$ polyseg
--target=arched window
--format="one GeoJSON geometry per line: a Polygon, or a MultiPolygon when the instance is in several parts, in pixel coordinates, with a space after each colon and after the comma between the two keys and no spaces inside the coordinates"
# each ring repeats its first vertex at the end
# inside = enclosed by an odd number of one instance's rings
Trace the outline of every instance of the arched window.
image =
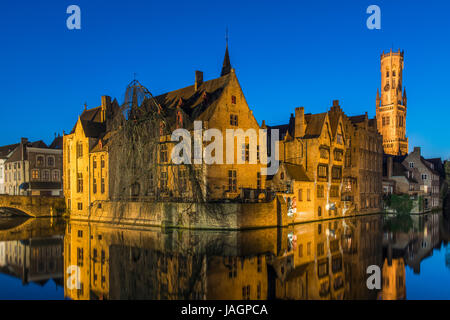
{"type": "Polygon", "coordinates": [[[52,178],[54,182],[56,182],[60,181],[60,171],[58,170],[53,170],[52,178]]]}
{"type": "Polygon", "coordinates": [[[44,166],[44,157],[42,156],[38,156],[36,162],[37,166],[41,167],[44,166]]]}
{"type": "Polygon", "coordinates": [[[50,181],[50,171],[48,170],[44,170],[43,173],[43,180],[46,181],[50,181]]]}
{"type": "Polygon", "coordinates": [[[54,156],[48,156],[47,159],[47,166],[49,167],[53,167],[55,164],[55,160],[54,156]]]}

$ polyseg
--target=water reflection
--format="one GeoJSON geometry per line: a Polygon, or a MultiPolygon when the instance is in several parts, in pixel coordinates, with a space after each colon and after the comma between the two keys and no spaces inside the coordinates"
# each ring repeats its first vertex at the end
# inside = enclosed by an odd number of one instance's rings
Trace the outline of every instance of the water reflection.
{"type": "Polygon", "coordinates": [[[66,290],[66,295],[73,299],[288,299],[376,299],[378,292],[366,288],[366,267],[373,264],[381,266],[383,261],[382,243],[383,239],[381,215],[365,217],[304,224],[282,229],[268,229],[239,232],[213,232],[182,230],[144,230],[115,227],[108,225],[72,222],[68,225],[65,240],[65,266],[78,265],[80,272],[80,289],[66,290]]]}
{"type": "MultiPolygon", "coordinates": [[[[7,281],[11,287],[5,288],[14,294],[16,298],[22,298],[27,299],[26,290],[22,290],[21,286],[25,286],[32,284],[44,287],[50,280],[63,291],[63,272],[64,268],[62,256],[63,250],[64,222],[60,221],[55,221],[51,219],[39,219],[7,218],[0,221],[1,228],[0,233],[0,273],[2,277],[2,282],[5,276],[18,280],[11,285],[11,281],[7,281]]],[[[1,297],[5,297],[2,292],[1,297]]],[[[51,298],[56,298],[52,294],[51,298]]],[[[41,296],[45,298],[46,294],[41,296]]]]}
{"type": "MultiPolygon", "coordinates": [[[[23,284],[33,283],[43,285],[51,279],[59,286],[64,286],[64,297],[74,299],[319,299],[407,299],[408,269],[420,276],[421,266],[426,259],[436,260],[439,255],[433,255],[443,244],[447,254],[437,264],[450,266],[450,253],[448,244],[450,225],[447,217],[437,213],[420,216],[402,217],[376,215],[303,224],[288,228],[253,230],[237,232],[139,228],[129,226],[73,221],[69,223],[37,219],[4,223],[5,227],[0,230],[0,283],[3,275],[12,276],[23,284]],[[382,289],[373,291],[367,288],[367,267],[372,265],[380,266],[382,289]]],[[[449,277],[450,269],[446,268],[446,273],[438,276],[449,277]]]]}

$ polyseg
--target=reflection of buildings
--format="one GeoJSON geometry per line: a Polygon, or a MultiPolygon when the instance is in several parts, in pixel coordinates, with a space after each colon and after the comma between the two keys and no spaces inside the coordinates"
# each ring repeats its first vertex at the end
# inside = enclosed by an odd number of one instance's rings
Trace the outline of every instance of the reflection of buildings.
{"type": "MultiPolygon", "coordinates": [[[[76,264],[80,269],[80,289],[65,289],[65,296],[75,299],[268,299],[342,299],[356,295],[355,291],[365,285],[365,278],[359,282],[351,279],[360,266],[358,262],[368,258],[377,259],[377,252],[382,252],[375,236],[380,219],[376,217],[365,217],[369,224],[357,222],[362,219],[350,219],[300,225],[292,229],[268,229],[243,232],[230,232],[212,233],[174,230],[164,233],[159,229],[141,230],[114,228],[107,225],[72,222],[68,225],[65,240],[65,267],[76,264]],[[355,239],[362,235],[364,240],[355,239]],[[351,286],[349,280],[355,282],[351,286]]],[[[365,269],[357,273],[365,276],[365,269]]],[[[379,261],[367,261],[369,265],[379,261]]]]}
{"type": "Polygon", "coordinates": [[[294,228],[295,241],[292,250],[292,267],[287,275],[278,279],[276,297],[283,299],[372,299],[376,298],[376,294],[366,288],[366,269],[368,265],[375,264],[379,265],[381,261],[381,240],[380,233],[381,223],[379,215],[362,218],[330,221],[330,222],[299,225],[294,228]]]}
{"type": "MultiPolygon", "coordinates": [[[[385,230],[383,240],[384,261],[383,268],[383,272],[382,291],[380,297],[387,300],[398,299],[406,299],[406,290],[405,267],[409,266],[416,274],[420,274],[420,265],[423,260],[431,256],[435,248],[440,248],[441,241],[440,230],[441,214],[436,213],[418,216],[412,216],[409,230],[385,230]]],[[[391,228],[395,229],[396,224],[391,224],[391,228]]]]}
{"type": "Polygon", "coordinates": [[[22,279],[24,284],[31,282],[37,283],[42,285],[46,283],[49,279],[53,279],[58,284],[62,280],[63,274],[62,241],[62,237],[53,237],[49,238],[36,238],[28,240],[24,240],[6,241],[0,242],[0,273],[9,274],[22,279]]]}
{"type": "Polygon", "coordinates": [[[399,258],[393,259],[389,262],[387,258],[385,258],[382,270],[382,291],[380,297],[383,300],[401,300],[406,299],[405,269],[405,265],[403,259],[399,258]]]}
{"type": "Polygon", "coordinates": [[[64,262],[66,268],[72,265],[78,266],[80,271],[80,289],[65,288],[65,295],[73,299],[266,299],[268,290],[267,258],[274,254],[285,252],[287,245],[285,232],[275,229],[271,229],[243,232],[202,233],[184,230],[175,230],[164,233],[159,228],[142,230],[115,228],[107,225],[70,222],[66,229],[64,262]]]}
{"type": "MultiPolygon", "coordinates": [[[[134,227],[72,221],[68,224],[64,241],[64,269],[74,264],[80,269],[80,289],[65,288],[66,297],[77,299],[227,299],[235,300],[248,299],[396,299],[406,299],[406,285],[405,270],[406,264],[419,273],[421,261],[432,254],[433,248],[439,244],[439,214],[413,217],[412,231],[404,232],[386,228],[383,236],[383,218],[379,215],[324,221],[299,225],[289,228],[280,228],[233,232],[226,231],[214,232],[152,228],[140,229],[134,227]],[[368,290],[366,282],[368,277],[367,267],[375,264],[382,269],[382,290],[368,290]]],[[[66,273],[64,284],[68,281],[66,273]]]]}

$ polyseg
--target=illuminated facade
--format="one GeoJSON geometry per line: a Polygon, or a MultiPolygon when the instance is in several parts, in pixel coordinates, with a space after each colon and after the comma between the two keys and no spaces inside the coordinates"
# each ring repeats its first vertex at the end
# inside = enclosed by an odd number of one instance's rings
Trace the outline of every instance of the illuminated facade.
{"type": "Polygon", "coordinates": [[[380,212],[381,208],[382,182],[382,139],[377,131],[376,120],[368,118],[367,114],[349,117],[345,115],[340,106],[336,99],[328,112],[319,114],[304,114],[304,107],[296,108],[288,124],[277,126],[266,126],[270,130],[276,129],[280,131],[279,151],[281,164],[279,172],[274,177],[268,177],[268,186],[277,192],[284,194],[288,204],[292,205],[294,222],[318,220],[355,214],[360,214],[380,212]]]}
{"type": "Polygon", "coordinates": [[[394,53],[392,50],[390,52],[381,54],[381,93],[377,90],[376,105],[376,114],[378,130],[383,137],[383,146],[385,154],[396,155],[403,155],[408,153],[408,139],[406,136],[406,124],[407,104],[406,89],[403,89],[403,81],[404,53],[399,51],[394,53]]]}
{"type": "MultiPolygon", "coordinates": [[[[171,141],[172,130],[183,128],[193,133],[194,121],[201,121],[203,130],[211,128],[218,129],[225,139],[227,129],[254,129],[258,134],[260,127],[248,105],[234,70],[231,66],[227,46],[221,77],[203,82],[203,72],[196,71],[193,85],[157,96],[153,98],[161,112],[166,115],[166,122],[160,124],[160,142],[156,152],[157,170],[151,177],[141,176],[130,186],[114,184],[114,177],[123,174],[111,166],[112,157],[111,146],[115,132],[110,125],[118,117],[122,116],[119,105],[106,96],[102,96],[102,106],[84,110],[70,134],[64,135],[64,192],[68,209],[73,214],[87,215],[93,206],[101,206],[102,201],[114,200],[118,195],[128,197],[127,201],[136,199],[181,200],[192,199],[191,173],[185,165],[174,165],[171,160],[172,150],[179,141],[171,141]]],[[[228,164],[225,158],[227,151],[226,141],[223,142],[223,164],[192,164],[193,173],[202,190],[203,197],[208,200],[245,198],[258,199],[258,194],[265,189],[265,176],[260,175],[262,166],[259,162],[259,155],[257,164],[249,164],[250,156],[250,139],[247,135],[242,145],[234,144],[234,164],[228,164]]],[[[202,148],[206,147],[209,143],[204,142],[202,148]]]]}

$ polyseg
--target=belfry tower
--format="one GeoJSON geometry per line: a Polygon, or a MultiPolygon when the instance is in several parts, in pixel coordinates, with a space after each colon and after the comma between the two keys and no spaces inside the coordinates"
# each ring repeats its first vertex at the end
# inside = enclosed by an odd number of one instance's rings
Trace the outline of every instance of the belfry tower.
{"type": "Polygon", "coordinates": [[[383,146],[385,154],[398,155],[403,155],[408,153],[408,138],[406,138],[406,110],[407,106],[406,89],[403,90],[402,84],[402,80],[404,64],[404,51],[393,52],[391,48],[390,52],[381,54],[381,94],[378,89],[376,100],[376,114],[378,131],[383,137],[383,146]]]}

